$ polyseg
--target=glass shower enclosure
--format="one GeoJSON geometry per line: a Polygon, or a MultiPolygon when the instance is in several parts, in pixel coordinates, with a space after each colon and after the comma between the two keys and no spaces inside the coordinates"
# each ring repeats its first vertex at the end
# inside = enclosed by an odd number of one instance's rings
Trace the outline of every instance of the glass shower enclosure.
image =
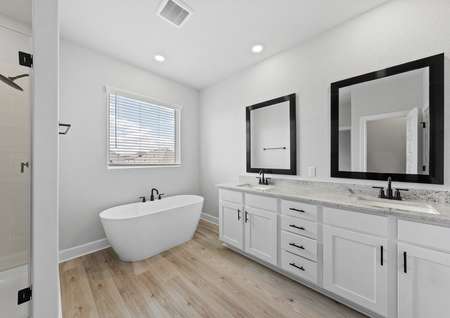
{"type": "Polygon", "coordinates": [[[29,317],[30,277],[30,223],[31,145],[31,67],[19,65],[19,51],[31,51],[31,36],[10,26],[14,23],[8,24],[10,20],[3,16],[0,11],[0,317],[29,317]]]}

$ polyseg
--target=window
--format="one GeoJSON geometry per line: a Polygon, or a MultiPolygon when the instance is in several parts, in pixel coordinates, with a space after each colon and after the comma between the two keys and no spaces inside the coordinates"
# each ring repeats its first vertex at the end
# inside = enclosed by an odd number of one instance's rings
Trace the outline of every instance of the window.
{"type": "Polygon", "coordinates": [[[109,105],[109,123],[108,166],[154,166],[175,165],[180,163],[179,129],[180,117],[180,109],[155,102],[153,102],[146,98],[133,96],[125,93],[115,91],[108,93],[109,105]]]}

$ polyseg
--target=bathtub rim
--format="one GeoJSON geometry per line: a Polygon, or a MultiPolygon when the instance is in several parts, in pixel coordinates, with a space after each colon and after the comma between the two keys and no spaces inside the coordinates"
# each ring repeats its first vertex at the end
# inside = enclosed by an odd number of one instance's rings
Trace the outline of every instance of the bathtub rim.
{"type": "Polygon", "coordinates": [[[129,216],[129,215],[118,217],[110,217],[106,216],[110,211],[128,206],[135,206],[141,204],[151,204],[153,201],[148,201],[144,203],[140,202],[130,203],[114,206],[104,210],[99,213],[99,218],[103,221],[123,221],[141,218],[162,213],[166,211],[172,210],[174,209],[186,207],[198,204],[200,204],[203,206],[204,201],[204,197],[197,195],[176,195],[170,196],[161,200],[165,200],[176,197],[194,197],[199,200],[195,202],[190,202],[187,204],[181,204],[183,205],[178,204],[171,207],[167,207],[154,210],[144,214],[138,215],[129,216]]]}

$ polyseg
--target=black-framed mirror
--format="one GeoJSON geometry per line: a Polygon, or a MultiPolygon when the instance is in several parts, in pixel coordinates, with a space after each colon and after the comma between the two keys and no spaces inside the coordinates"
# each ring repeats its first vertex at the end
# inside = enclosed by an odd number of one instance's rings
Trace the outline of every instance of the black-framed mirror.
{"type": "Polygon", "coordinates": [[[444,160],[444,53],[343,80],[331,84],[331,177],[379,180],[386,180],[389,176],[394,181],[443,184],[444,160]]]}
{"type": "Polygon", "coordinates": [[[296,160],[297,156],[296,127],[296,94],[291,94],[246,107],[246,162],[247,172],[257,172],[262,171],[266,173],[294,175],[297,173],[297,165],[296,160]]]}

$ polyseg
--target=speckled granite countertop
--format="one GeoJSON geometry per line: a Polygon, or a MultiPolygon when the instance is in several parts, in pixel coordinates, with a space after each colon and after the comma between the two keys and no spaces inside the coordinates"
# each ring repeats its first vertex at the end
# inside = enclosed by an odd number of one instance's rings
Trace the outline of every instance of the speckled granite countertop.
{"type": "Polygon", "coordinates": [[[247,177],[241,177],[238,183],[226,183],[217,185],[218,188],[226,189],[274,197],[289,200],[295,200],[316,205],[350,210],[365,213],[387,216],[396,216],[403,219],[420,222],[450,227],[450,212],[449,193],[445,191],[411,190],[410,193],[405,193],[405,201],[381,200],[376,197],[376,191],[367,186],[335,184],[322,182],[298,181],[275,181],[272,188],[265,190],[261,190],[239,185],[246,184],[254,184],[254,179],[247,179],[247,177]],[[405,204],[405,208],[374,206],[379,202],[401,206],[405,204]],[[430,210],[430,212],[414,211],[414,207],[419,207],[430,210]],[[407,205],[414,206],[408,209],[407,205]]]}

